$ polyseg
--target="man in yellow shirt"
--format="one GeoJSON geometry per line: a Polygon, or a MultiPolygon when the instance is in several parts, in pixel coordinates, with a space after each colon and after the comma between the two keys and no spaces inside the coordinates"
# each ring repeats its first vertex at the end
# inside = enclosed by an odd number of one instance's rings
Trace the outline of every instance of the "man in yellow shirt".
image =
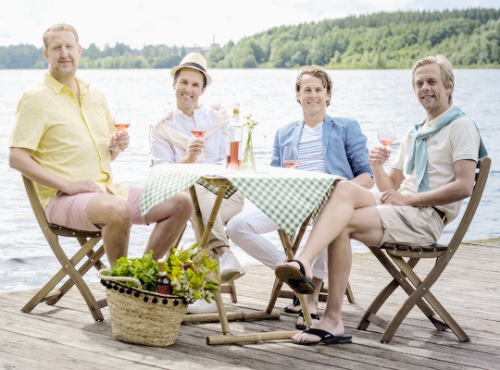
{"type": "Polygon", "coordinates": [[[143,188],[123,185],[113,182],[111,163],[129,144],[129,136],[126,131],[116,132],[106,101],[103,95],[75,75],[82,52],[77,33],[72,26],[62,23],[50,27],[44,34],[44,54],[49,64],[49,70],[40,84],[24,94],[17,107],[15,124],[10,140],[9,164],[36,183],[36,190],[49,222],[71,228],[82,230],[101,230],[108,260],[112,265],[119,257],[127,255],[129,236],[132,224],[145,224],[156,223],[144,252],[153,250],[155,259],[162,257],[178,236],[192,213],[191,199],[187,193],[183,193],[155,207],[145,216],[140,215],[140,196],[143,188]]]}

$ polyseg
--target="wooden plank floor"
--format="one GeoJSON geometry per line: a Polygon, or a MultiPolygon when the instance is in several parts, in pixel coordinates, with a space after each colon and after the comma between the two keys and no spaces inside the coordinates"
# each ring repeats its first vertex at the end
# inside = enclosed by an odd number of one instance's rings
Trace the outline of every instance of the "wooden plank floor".
{"type": "MultiPolygon", "coordinates": [[[[112,335],[108,308],[103,309],[106,321],[95,323],[78,291],[73,290],[55,306],[41,304],[30,314],[21,313],[20,309],[35,292],[29,291],[0,294],[0,369],[189,369],[323,369],[327,368],[358,369],[500,369],[500,238],[467,243],[462,246],[432,290],[471,338],[472,342],[460,343],[451,331],[438,332],[418,309],[414,309],[400,327],[391,343],[380,344],[381,329],[371,325],[367,331],[358,331],[356,327],[364,310],[378,292],[389,280],[389,275],[371,254],[354,255],[350,281],[356,301],[353,305],[345,301],[344,316],[346,331],[353,335],[353,344],[308,347],[295,345],[287,341],[276,341],[231,345],[206,346],[206,336],[220,334],[220,323],[182,324],[176,344],[167,348],[154,348],[128,344],[115,340],[112,335]]],[[[237,281],[238,304],[231,304],[228,295],[224,295],[228,311],[237,310],[265,309],[274,279],[274,273],[263,265],[247,268],[247,274],[237,281]]],[[[236,334],[280,330],[294,330],[295,316],[282,313],[280,320],[243,321],[230,323],[231,331],[236,334]]],[[[391,299],[381,311],[381,317],[388,319],[398,309],[404,297],[402,293],[391,299]]],[[[91,283],[92,289],[98,298],[104,297],[103,287],[97,283],[91,283]]],[[[290,300],[278,299],[277,308],[281,310],[290,300]]],[[[430,267],[422,261],[421,271],[430,267]]],[[[323,313],[324,303],[321,303],[319,314],[323,313]]]]}

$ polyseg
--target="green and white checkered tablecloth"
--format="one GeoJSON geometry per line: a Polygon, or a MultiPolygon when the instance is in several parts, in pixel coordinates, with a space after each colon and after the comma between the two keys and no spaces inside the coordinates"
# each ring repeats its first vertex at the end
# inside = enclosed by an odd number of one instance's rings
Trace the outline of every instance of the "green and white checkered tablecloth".
{"type": "Polygon", "coordinates": [[[294,233],[313,210],[320,210],[318,206],[324,204],[333,190],[333,186],[340,177],[331,175],[313,172],[274,167],[263,168],[258,171],[236,171],[228,170],[222,166],[202,164],[177,164],[173,165],[159,165],[154,167],[150,175],[141,197],[141,209],[142,215],[147,214],[151,208],[171,198],[178,193],[191,187],[197,182],[207,186],[203,181],[198,181],[204,176],[217,176],[225,178],[231,182],[232,188],[228,189],[229,194],[233,194],[236,188],[246,197],[276,222],[284,232],[290,235],[294,233]]]}

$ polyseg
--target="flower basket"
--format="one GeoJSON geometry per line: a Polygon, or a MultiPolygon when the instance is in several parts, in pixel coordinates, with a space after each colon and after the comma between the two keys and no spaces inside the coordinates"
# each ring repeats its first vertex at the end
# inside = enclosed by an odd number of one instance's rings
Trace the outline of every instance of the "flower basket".
{"type": "Polygon", "coordinates": [[[125,342],[157,347],[166,347],[175,343],[182,319],[187,309],[187,302],[183,297],[175,296],[169,296],[144,290],[140,281],[132,277],[111,276],[110,270],[104,268],[97,273],[106,289],[106,295],[112,321],[112,332],[115,338],[125,342]],[[133,282],[138,288],[125,286],[125,282],[133,282]]]}

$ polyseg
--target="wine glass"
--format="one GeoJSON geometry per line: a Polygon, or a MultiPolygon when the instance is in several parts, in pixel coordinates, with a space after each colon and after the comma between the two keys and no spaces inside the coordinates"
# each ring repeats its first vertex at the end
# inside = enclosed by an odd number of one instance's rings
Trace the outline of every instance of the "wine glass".
{"type": "Polygon", "coordinates": [[[190,131],[196,138],[202,138],[205,136],[207,128],[207,126],[206,122],[202,119],[201,120],[197,120],[197,121],[195,124],[193,121],[193,125],[190,131]],[[200,121],[202,122],[197,122],[200,121]]]}
{"type": "Polygon", "coordinates": [[[206,130],[202,129],[204,130],[196,128],[196,130],[191,130],[191,132],[195,137],[199,138],[203,138],[206,132],[206,130]]]}
{"type": "Polygon", "coordinates": [[[295,169],[299,164],[299,160],[297,147],[293,146],[286,146],[284,149],[283,161],[284,165],[288,168],[295,169]]]}
{"type": "MultiPolygon", "coordinates": [[[[114,119],[114,125],[119,132],[126,131],[124,130],[128,129],[131,123],[131,113],[130,109],[126,108],[121,108],[116,111],[114,119]]],[[[118,152],[122,151],[119,147],[115,147],[113,150],[118,152]]]]}
{"type": "MultiPolygon", "coordinates": [[[[396,137],[395,127],[391,121],[382,121],[379,125],[378,134],[378,138],[382,145],[384,145],[388,150],[394,141],[395,141],[396,137]]],[[[385,168],[391,167],[388,159],[384,165],[385,168]]]]}
{"type": "MultiPolygon", "coordinates": [[[[202,121],[204,122],[196,123],[195,126],[191,129],[191,133],[198,139],[201,139],[205,136],[207,128],[206,122],[202,121]]],[[[205,151],[203,148],[200,154],[202,156],[200,159],[204,156],[205,152],[205,151]]]]}

